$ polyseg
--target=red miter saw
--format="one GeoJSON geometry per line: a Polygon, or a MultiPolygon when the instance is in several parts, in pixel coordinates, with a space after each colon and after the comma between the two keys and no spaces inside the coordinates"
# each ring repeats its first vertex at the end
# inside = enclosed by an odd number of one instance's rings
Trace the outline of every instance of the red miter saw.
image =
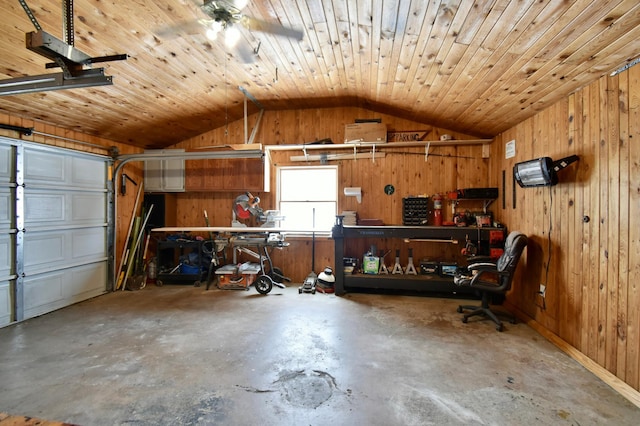
{"type": "Polygon", "coordinates": [[[237,219],[246,220],[252,217],[257,217],[262,214],[262,210],[258,205],[260,201],[259,197],[255,197],[249,192],[236,197],[232,210],[233,215],[232,224],[233,227],[244,227],[248,226],[237,219]]]}
{"type": "Polygon", "coordinates": [[[275,227],[277,221],[285,220],[278,210],[264,210],[259,206],[260,198],[251,194],[249,191],[244,194],[240,195],[235,199],[232,210],[233,215],[232,222],[232,227],[248,227],[245,223],[240,222],[240,220],[245,221],[254,218],[261,223],[260,227],[275,227]]]}

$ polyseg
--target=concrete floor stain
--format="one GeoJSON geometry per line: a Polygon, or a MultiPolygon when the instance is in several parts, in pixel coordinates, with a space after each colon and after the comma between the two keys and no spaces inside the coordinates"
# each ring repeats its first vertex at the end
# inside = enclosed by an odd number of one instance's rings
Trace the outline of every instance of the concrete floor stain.
{"type": "Polygon", "coordinates": [[[311,408],[317,408],[331,398],[337,386],[335,378],[330,374],[320,370],[297,370],[295,371],[284,371],[280,373],[280,377],[273,383],[279,386],[281,394],[286,401],[292,405],[300,407],[311,408]]]}

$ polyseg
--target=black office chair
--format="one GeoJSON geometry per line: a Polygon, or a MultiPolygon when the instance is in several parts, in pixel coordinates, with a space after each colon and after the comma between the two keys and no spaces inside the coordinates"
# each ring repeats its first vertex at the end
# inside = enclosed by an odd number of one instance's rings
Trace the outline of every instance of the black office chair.
{"type": "Polygon", "coordinates": [[[523,251],[527,245],[528,237],[519,231],[513,231],[508,236],[505,242],[504,251],[495,263],[490,262],[474,263],[467,266],[467,271],[455,274],[454,283],[460,286],[468,286],[477,290],[481,293],[481,306],[460,305],[457,310],[458,314],[466,310],[472,311],[464,314],[462,322],[467,323],[469,317],[480,315],[490,318],[495,324],[498,331],[503,331],[503,325],[497,315],[508,316],[511,323],[515,323],[515,317],[505,313],[492,311],[489,306],[493,298],[504,298],[505,293],[511,288],[513,277],[519,260],[523,251]]]}

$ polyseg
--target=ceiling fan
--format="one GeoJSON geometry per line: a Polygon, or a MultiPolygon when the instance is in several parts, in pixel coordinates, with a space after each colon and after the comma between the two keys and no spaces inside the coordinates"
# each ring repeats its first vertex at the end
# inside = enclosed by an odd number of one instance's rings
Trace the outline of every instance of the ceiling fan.
{"type": "MultiPolygon", "coordinates": [[[[251,31],[257,31],[282,36],[300,41],[304,34],[301,30],[262,20],[245,15],[241,12],[247,5],[250,0],[204,0],[202,4],[195,0],[191,0],[207,15],[208,19],[200,19],[195,22],[188,22],[159,31],[159,35],[164,36],[183,31],[188,33],[192,33],[204,31],[208,39],[215,40],[223,33],[225,45],[230,48],[235,48],[241,37],[239,26],[244,27],[251,31]]],[[[246,51],[239,49],[243,60],[250,62],[250,58],[246,51]]]]}

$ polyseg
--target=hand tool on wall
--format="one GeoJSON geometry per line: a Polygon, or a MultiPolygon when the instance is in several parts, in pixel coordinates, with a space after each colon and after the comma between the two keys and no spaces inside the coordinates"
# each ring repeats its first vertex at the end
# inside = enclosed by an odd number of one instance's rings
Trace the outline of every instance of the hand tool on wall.
{"type": "Polygon", "coordinates": [[[131,182],[136,186],[139,184],[132,179],[126,174],[124,172],[121,177],[120,192],[122,196],[126,195],[126,182],[127,180],[131,182]]]}

